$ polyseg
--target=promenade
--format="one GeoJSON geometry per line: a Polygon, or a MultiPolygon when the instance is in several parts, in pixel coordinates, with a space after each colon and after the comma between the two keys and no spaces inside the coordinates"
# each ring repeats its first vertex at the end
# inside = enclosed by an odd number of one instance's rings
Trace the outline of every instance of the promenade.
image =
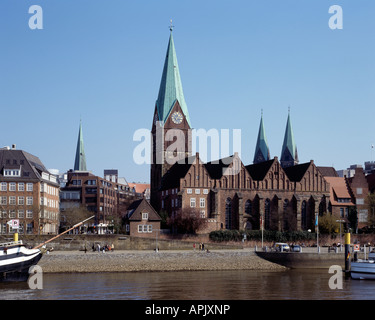
{"type": "Polygon", "coordinates": [[[123,251],[105,252],[107,253],[88,251],[86,253],[82,251],[55,251],[44,255],[38,264],[42,267],[44,273],[112,272],[179,271],[212,270],[286,270],[283,267],[260,258],[255,254],[253,249],[242,249],[240,250],[213,250],[209,251],[189,250],[172,250],[155,252],[146,250],[142,251],[123,251]]]}

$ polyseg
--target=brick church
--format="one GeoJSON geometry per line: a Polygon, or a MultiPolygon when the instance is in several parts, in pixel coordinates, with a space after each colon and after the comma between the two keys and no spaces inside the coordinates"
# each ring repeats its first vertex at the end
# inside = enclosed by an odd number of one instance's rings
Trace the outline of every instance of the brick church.
{"type": "Polygon", "coordinates": [[[230,157],[204,163],[200,158],[198,153],[192,155],[191,121],[184,97],[175,48],[171,29],[170,36],[158,96],[156,102],[152,127],[152,138],[153,142],[151,172],[151,203],[158,213],[163,210],[170,216],[176,216],[184,210],[194,210],[208,220],[205,229],[199,232],[208,232],[221,229],[253,230],[260,229],[262,222],[265,230],[306,230],[311,229],[314,233],[316,216],[327,211],[330,195],[330,187],[323,175],[313,161],[299,164],[297,149],[292,128],[290,113],[288,115],[281,156],[271,159],[262,116],[260,122],[259,130],[253,163],[246,165],[242,162],[237,153],[230,157]]]}

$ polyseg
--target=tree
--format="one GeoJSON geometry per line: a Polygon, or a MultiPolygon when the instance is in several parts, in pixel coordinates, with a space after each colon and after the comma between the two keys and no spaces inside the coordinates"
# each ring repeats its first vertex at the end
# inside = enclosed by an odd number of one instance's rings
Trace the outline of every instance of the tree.
{"type": "Polygon", "coordinates": [[[70,228],[74,226],[76,224],[88,218],[94,214],[88,210],[87,210],[86,206],[85,206],[81,204],[79,207],[72,207],[65,210],[61,212],[61,221],[64,222],[66,228],[70,228]]]}
{"type": "Polygon", "coordinates": [[[200,210],[193,208],[183,208],[173,217],[168,218],[168,225],[175,229],[179,233],[195,234],[200,229],[205,227],[207,220],[200,215],[200,210]]]}
{"type": "Polygon", "coordinates": [[[325,233],[326,234],[336,233],[339,229],[340,228],[339,223],[335,220],[338,220],[332,214],[328,213],[326,213],[319,217],[318,223],[319,227],[319,232],[323,234],[325,233]]]}

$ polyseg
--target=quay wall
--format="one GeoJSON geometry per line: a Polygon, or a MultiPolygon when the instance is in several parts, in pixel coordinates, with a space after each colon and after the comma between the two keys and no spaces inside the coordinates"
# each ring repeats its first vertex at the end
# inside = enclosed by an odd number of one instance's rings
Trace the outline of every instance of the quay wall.
{"type": "MultiPolygon", "coordinates": [[[[99,244],[102,247],[106,245],[114,245],[114,250],[154,250],[157,246],[159,250],[192,250],[195,242],[197,250],[199,247],[199,241],[189,240],[190,241],[174,239],[155,239],[136,237],[125,235],[64,235],[46,244],[47,248],[52,248],[58,251],[69,251],[84,250],[85,246],[90,251],[93,245],[99,244]]],[[[54,236],[27,235],[23,235],[19,238],[28,246],[34,247],[52,238],[54,236]]],[[[229,244],[211,243],[205,243],[205,249],[243,249],[242,245],[230,245],[229,244]]]]}

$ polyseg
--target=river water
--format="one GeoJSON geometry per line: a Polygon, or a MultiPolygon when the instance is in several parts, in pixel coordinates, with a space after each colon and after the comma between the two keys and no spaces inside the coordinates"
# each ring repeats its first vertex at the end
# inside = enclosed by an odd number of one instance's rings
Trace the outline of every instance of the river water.
{"type": "Polygon", "coordinates": [[[375,281],[342,279],[342,289],[330,289],[329,280],[332,275],[326,270],[300,270],[276,271],[255,271],[251,270],[237,271],[211,271],[124,273],[97,273],[75,274],[43,274],[42,289],[29,289],[28,283],[0,283],[0,299],[17,300],[145,300],[282,300],[289,299],[324,300],[358,300],[375,299],[375,281]]]}

